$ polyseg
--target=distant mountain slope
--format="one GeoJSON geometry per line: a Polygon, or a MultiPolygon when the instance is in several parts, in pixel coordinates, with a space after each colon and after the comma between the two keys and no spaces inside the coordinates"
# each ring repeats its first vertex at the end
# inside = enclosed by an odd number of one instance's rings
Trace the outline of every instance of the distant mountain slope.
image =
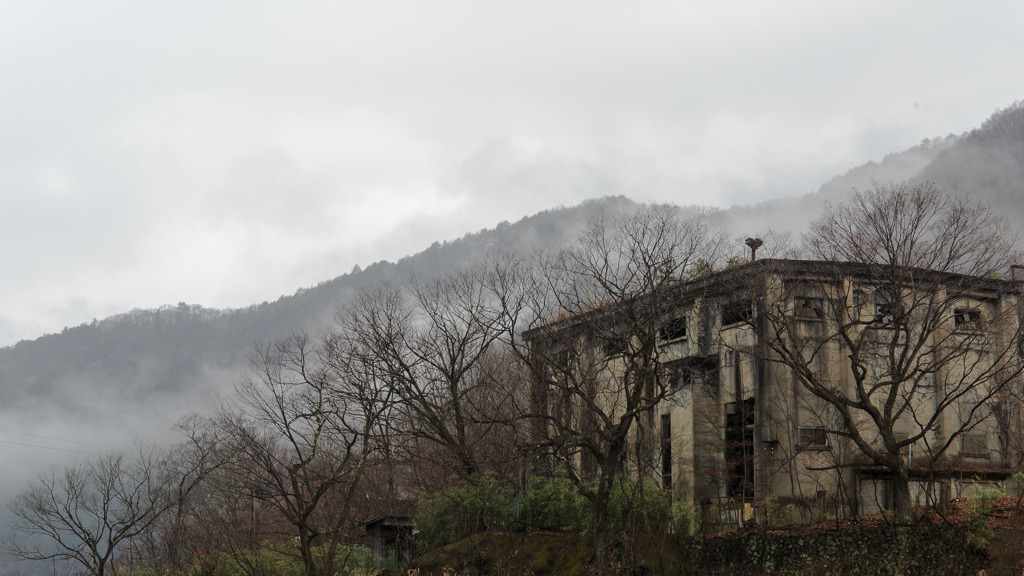
{"type": "MultiPolygon", "coordinates": [[[[220,311],[184,304],[153,310],[138,310],[0,349],[0,417],[30,418],[38,409],[57,419],[61,413],[103,422],[111,429],[127,428],[140,434],[139,425],[164,426],[182,413],[210,405],[217,393],[227,391],[245,372],[249,347],[257,340],[271,341],[303,329],[321,330],[331,322],[334,311],[359,289],[382,281],[405,282],[410,276],[439,274],[495,247],[527,253],[538,246],[563,246],[596,210],[622,211],[636,205],[624,197],[588,201],[576,207],[555,209],[445,243],[436,242],[424,251],[395,263],[379,262],[276,300],[237,310],[220,311]],[[158,423],[150,417],[159,407],[158,423]],[[132,417],[142,424],[129,424],[132,417]]],[[[992,116],[980,128],[963,135],[923,141],[920,145],[853,169],[823,184],[818,192],[799,197],[724,210],[695,208],[711,222],[736,235],[760,234],[770,229],[799,234],[827,201],[842,200],[854,188],[870,188],[872,181],[932,181],[949,190],[969,191],[1007,215],[1016,230],[1024,229],[1024,105],[1018,103],[992,116]]]]}
{"type": "Polygon", "coordinates": [[[631,200],[620,197],[587,202],[575,207],[549,210],[511,224],[506,222],[451,242],[435,243],[424,251],[395,263],[379,262],[276,300],[241,309],[221,311],[183,303],[154,310],[137,310],[0,349],[0,406],[8,409],[45,404],[47,408],[79,413],[85,404],[98,411],[101,419],[131,410],[134,403],[159,404],[170,401],[178,410],[197,409],[210,402],[218,391],[227,391],[245,372],[250,346],[256,341],[272,341],[302,330],[320,331],[331,323],[335,310],[361,288],[382,282],[404,282],[413,275],[426,276],[439,274],[494,248],[527,252],[538,246],[562,246],[593,212],[600,209],[614,211],[636,206],[631,200]]]}
{"type": "Polygon", "coordinates": [[[911,182],[933,182],[940,187],[948,190],[970,194],[977,199],[986,203],[1010,221],[1018,233],[1023,230],[1024,218],[1024,101],[1019,101],[1009,107],[994,114],[978,128],[958,138],[955,144],[944,150],[913,178],[911,182]]]}
{"type": "Polygon", "coordinates": [[[713,214],[711,220],[731,230],[760,231],[770,229],[798,234],[804,232],[809,221],[819,214],[825,203],[846,199],[853,189],[870,189],[874,182],[884,183],[905,181],[912,185],[931,181],[941,189],[968,194],[989,205],[1008,220],[1011,233],[1024,233],[1024,102],[1018,102],[995,113],[978,128],[964,134],[923,140],[920,144],[905,151],[890,154],[878,162],[868,162],[824,183],[817,192],[797,197],[770,201],[748,206],[736,206],[713,214]]]}
{"type": "Polygon", "coordinates": [[[937,159],[943,152],[955,145],[958,139],[954,135],[945,138],[927,139],[916,146],[902,152],[889,154],[880,161],[872,161],[852,169],[842,175],[834,177],[822,185],[817,192],[790,198],[778,199],[747,206],[735,206],[717,213],[710,220],[736,233],[761,232],[769,229],[798,235],[804,232],[809,222],[820,213],[825,203],[840,201],[848,197],[853,189],[869,189],[874,182],[909,181],[937,159]]]}

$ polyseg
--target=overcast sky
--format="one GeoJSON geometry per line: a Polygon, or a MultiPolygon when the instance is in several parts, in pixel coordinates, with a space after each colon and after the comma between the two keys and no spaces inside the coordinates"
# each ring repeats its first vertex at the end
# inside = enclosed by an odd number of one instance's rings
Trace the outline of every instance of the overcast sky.
{"type": "Polygon", "coordinates": [[[727,206],[807,193],[833,175],[932,137],[970,130],[996,110],[1024,97],[1024,4],[1016,2],[593,2],[255,2],[20,1],[0,0],[0,239],[4,261],[0,284],[0,346],[135,308],[184,302],[237,308],[279,296],[382,259],[395,260],[430,244],[560,205],[622,193],[638,200],[727,206]]]}

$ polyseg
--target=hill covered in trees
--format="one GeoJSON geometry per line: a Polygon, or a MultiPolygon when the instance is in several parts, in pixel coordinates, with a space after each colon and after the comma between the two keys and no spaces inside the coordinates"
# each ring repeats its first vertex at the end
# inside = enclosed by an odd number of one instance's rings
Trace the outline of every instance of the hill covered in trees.
{"type": "MultiPolygon", "coordinates": [[[[0,397],[9,421],[23,421],[40,412],[55,421],[82,420],[113,430],[129,426],[135,433],[148,435],[165,429],[179,414],[206,408],[245,374],[250,349],[255,341],[269,342],[303,330],[319,331],[332,323],[334,311],[362,288],[384,282],[401,283],[412,277],[440,274],[494,248],[527,253],[539,246],[562,247],[592,214],[599,210],[620,211],[637,205],[623,196],[589,201],[577,206],[552,209],[520,220],[470,234],[454,241],[436,242],[419,253],[393,263],[382,261],[271,301],[233,310],[217,310],[181,303],[152,310],[136,310],[0,349],[0,397]]],[[[823,184],[817,192],[798,197],[724,209],[693,207],[683,209],[704,215],[709,222],[736,236],[765,234],[769,229],[799,235],[827,202],[843,199],[851,190],[893,180],[930,181],[943,189],[970,193],[1008,218],[1016,230],[1024,229],[1024,103],[1016,103],[987,119],[980,127],[965,134],[924,140],[917,146],[855,168],[823,184]]],[[[90,433],[80,426],[75,434],[87,438],[90,433]]],[[[737,254],[746,249],[737,241],[737,254]]]]}

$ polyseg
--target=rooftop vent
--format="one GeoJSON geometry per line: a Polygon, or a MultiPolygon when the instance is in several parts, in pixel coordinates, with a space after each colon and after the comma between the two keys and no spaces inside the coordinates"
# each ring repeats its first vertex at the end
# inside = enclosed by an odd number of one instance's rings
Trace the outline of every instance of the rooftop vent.
{"type": "Polygon", "coordinates": [[[751,248],[751,262],[756,261],[756,251],[759,247],[763,245],[763,241],[759,238],[747,238],[744,243],[751,248]]]}

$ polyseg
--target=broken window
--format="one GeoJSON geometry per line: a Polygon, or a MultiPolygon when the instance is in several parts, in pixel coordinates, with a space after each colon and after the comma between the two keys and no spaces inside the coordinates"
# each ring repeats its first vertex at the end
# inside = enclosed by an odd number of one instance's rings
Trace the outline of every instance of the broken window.
{"type": "Polygon", "coordinates": [[[555,370],[564,373],[570,371],[574,365],[575,357],[574,350],[567,348],[557,351],[552,354],[552,365],[555,370]]]}
{"type": "Polygon", "coordinates": [[[753,317],[753,310],[752,303],[748,301],[737,301],[724,304],[722,312],[722,326],[751,321],[753,317]]]}
{"type": "Polygon", "coordinates": [[[982,328],[982,315],[980,310],[976,309],[969,309],[963,308],[954,310],[954,320],[955,330],[959,332],[980,332],[982,328]]]}
{"type": "Polygon", "coordinates": [[[691,366],[682,366],[675,375],[673,381],[673,387],[675,388],[688,386],[693,382],[695,369],[691,366]]]}
{"type": "Polygon", "coordinates": [[[886,303],[876,303],[875,322],[881,324],[891,324],[895,319],[894,311],[891,304],[886,303]]]}
{"type": "Polygon", "coordinates": [[[828,444],[827,437],[827,433],[825,429],[821,427],[800,427],[798,430],[798,443],[801,447],[822,449],[827,448],[828,444]]]}
{"type": "Polygon", "coordinates": [[[797,317],[806,318],[823,318],[823,298],[809,297],[797,297],[795,303],[795,308],[794,312],[797,317]]]}
{"type": "Polygon", "coordinates": [[[886,297],[876,293],[874,322],[879,325],[886,326],[890,326],[901,316],[901,305],[897,302],[890,302],[886,297]]]}
{"type": "Polygon", "coordinates": [[[681,316],[670,320],[664,324],[659,329],[659,338],[661,341],[668,342],[680,339],[686,337],[687,333],[687,320],[685,316],[681,316]]]}

